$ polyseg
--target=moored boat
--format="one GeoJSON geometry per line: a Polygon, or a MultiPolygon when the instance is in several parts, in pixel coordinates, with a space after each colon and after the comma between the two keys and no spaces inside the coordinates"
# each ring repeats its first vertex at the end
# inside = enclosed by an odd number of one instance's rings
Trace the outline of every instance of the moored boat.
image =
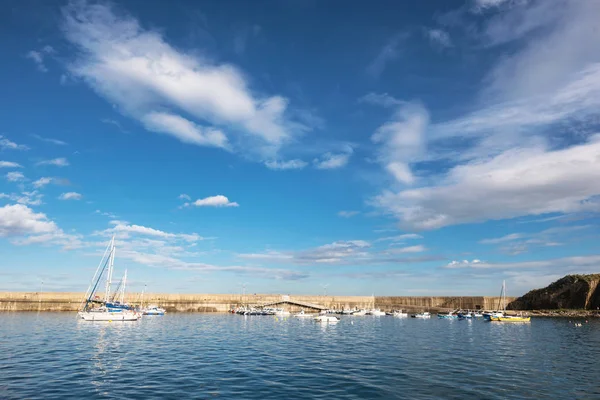
{"type": "Polygon", "coordinates": [[[340,319],[339,317],[324,315],[320,315],[314,318],[315,323],[316,322],[325,323],[336,323],[340,321],[340,319]]]}
{"type": "Polygon", "coordinates": [[[421,312],[423,313],[418,313],[413,315],[412,317],[415,318],[423,319],[427,319],[431,318],[431,314],[428,312],[421,312]]]}
{"type": "Polygon", "coordinates": [[[457,319],[458,317],[458,315],[453,313],[454,312],[448,312],[447,314],[439,313],[437,314],[438,318],[443,319],[457,319]]]}
{"type": "Polygon", "coordinates": [[[149,306],[143,310],[143,314],[146,315],[164,315],[166,312],[166,310],[157,306],[158,305],[151,305],[149,306]]]}
{"type": "Polygon", "coordinates": [[[312,317],[314,316],[308,313],[305,313],[304,310],[301,310],[301,311],[293,315],[294,317],[299,318],[305,318],[312,317]]]}
{"type": "Polygon", "coordinates": [[[530,322],[530,317],[521,315],[519,316],[512,316],[506,315],[506,285],[504,280],[503,282],[501,294],[501,300],[503,304],[503,312],[499,314],[499,312],[489,316],[489,321],[496,322],[530,322]]]}
{"type": "Polygon", "coordinates": [[[105,251],[86,293],[85,299],[78,313],[79,318],[86,321],[136,321],[140,319],[142,314],[124,303],[125,289],[125,285],[127,276],[126,272],[115,294],[111,298],[111,284],[114,266],[115,250],[115,242],[113,237],[105,251]],[[106,280],[105,287],[105,295],[102,301],[96,293],[101,280],[104,275],[106,280]],[[115,301],[117,294],[120,294],[120,301],[115,301]]]}

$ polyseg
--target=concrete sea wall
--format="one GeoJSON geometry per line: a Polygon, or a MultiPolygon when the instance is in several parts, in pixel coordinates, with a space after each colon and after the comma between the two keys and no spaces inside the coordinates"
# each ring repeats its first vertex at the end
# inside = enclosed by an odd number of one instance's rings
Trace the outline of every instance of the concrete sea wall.
{"type": "MultiPolygon", "coordinates": [[[[422,311],[435,311],[461,308],[466,309],[497,309],[499,302],[499,297],[469,296],[465,297],[423,296],[391,296],[387,297],[369,296],[311,296],[293,295],[289,296],[257,294],[253,295],[213,294],[153,294],[145,293],[144,298],[144,304],[155,304],[165,308],[170,312],[226,312],[232,308],[245,304],[252,305],[259,305],[278,302],[285,300],[314,304],[337,310],[360,308],[370,309],[374,307],[387,311],[402,309],[413,312],[422,311]]],[[[84,293],[40,292],[0,292],[0,311],[78,311],[84,297],[84,293]]],[[[131,304],[138,305],[141,297],[139,293],[132,293],[127,296],[126,301],[131,304]]],[[[291,311],[299,311],[302,307],[291,305],[284,306],[291,311]]],[[[507,298],[508,303],[515,298],[507,298]]]]}

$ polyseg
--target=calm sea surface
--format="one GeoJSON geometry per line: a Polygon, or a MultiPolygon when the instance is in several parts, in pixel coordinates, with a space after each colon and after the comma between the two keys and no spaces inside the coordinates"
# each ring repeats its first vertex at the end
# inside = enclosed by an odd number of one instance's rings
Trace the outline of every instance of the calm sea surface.
{"type": "Polygon", "coordinates": [[[600,399],[600,321],[591,321],[579,328],[562,319],[535,319],[529,324],[503,324],[478,321],[397,319],[393,317],[345,317],[336,325],[322,325],[309,320],[285,319],[263,316],[245,317],[236,315],[174,314],[128,323],[98,323],[78,321],[72,313],[0,313],[0,399],[64,398],[87,399],[365,399],[521,399],[525,398],[572,399],[600,399]]]}

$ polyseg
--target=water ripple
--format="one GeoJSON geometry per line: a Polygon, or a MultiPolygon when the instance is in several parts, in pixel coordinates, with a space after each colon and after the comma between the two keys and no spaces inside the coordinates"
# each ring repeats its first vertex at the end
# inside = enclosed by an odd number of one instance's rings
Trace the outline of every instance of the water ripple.
{"type": "Polygon", "coordinates": [[[597,363],[600,352],[600,323],[595,320],[577,329],[566,320],[536,319],[529,324],[499,324],[476,321],[398,319],[390,317],[347,317],[336,325],[321,325],[309,320],[227,315],[185,314],[145,318],[137,323],[92,323],[76,320],[73,314],[53,313],[0,315],[0,399],[38,398],[145,399],[287,399],[456,399],[599,398],[597,363]]]}

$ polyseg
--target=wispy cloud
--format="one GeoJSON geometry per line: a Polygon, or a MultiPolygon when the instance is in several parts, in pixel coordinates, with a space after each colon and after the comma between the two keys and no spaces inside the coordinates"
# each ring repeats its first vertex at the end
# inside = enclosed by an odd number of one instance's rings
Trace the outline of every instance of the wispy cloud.
{"type": "Polygon", "coordinates": [[[122,239],[126,239],[130,238],[130,235],[137,235],[155,237],[166,239],[180,239],[189,242],[195,242],[205,239],[196,233],[189,234],[179,233],[173,233],[164,231],[149,227],[139,225],[127,224],[120,221],[115,221],[116,223],[113,227],[99,232],[95,232],[96,235],[108,236],[117,235],[118,238],[122,239]]]}
{"type": "Polygon", "coordinates": [[[26,57],[34,62],[39,71],[43,72],[47,72],[48,70],[44,62],[45,56],[51,54],[55,53],[54,49],[48,45],[39,50],[32,50],[27,53],[26,57]]]}
{"type": "Polygon", "coordinates": [[[302,169],[308,165],[308,163],[304,161],[297,159],[290,160],[284,161],[274,160],[266,161],[265,164],[266,167],[273,170],[283,170],[298,169],[302,169]]]}
{"type": "Polygon", "coordinates": [[[261,253],[251,253],[239,254],[238,257],[245,259],[270,263],[293,265],[310,265],[357,266],[395,264],[414,264],[444,259],[440,256],[398,257],[397,254],[417,253],[426,251],[425,247],[420,245],[382,251],[374,249],[370,242],[362,240],[343,240],[304,250],[290,251],[277,251],[271,250],[261,253]]]}
{"type": "Polygon", "coordinates": [[[0,150],[29,150],[29,148],[28,147],[24,145],[18,144],[1,135],[0,136],[0,150]]]}
{"type": "Polygon", "coordinates": [[[39,140],[44,142],[53,144],[63,146],[67,145],[67,143],[63,141],[56,139],[43,137],[39,135],[35,134],[32,134],[31,136],[39,140]]]}
{"type": "Polygon", "coordinates": [[[97,210],[94,211],[95,214],[97,214],[108,217],[108,218],[115,219],[119,217],[115,214],[110,212],[105,212],[97,209],[97,210]]]}
{"type": "Polygon", "coordinates": [[[408,240],[418,239],[422,239],[424,237],[418,234],[410,233],[408,234],[404,234],[392,236],[383,237],[376,240],[376,242],[382,242],[386,241],[395,242],[402,242],[408,240]]]}
{"type": "Polygon", "coordinates": [[[12,171],[14,172],[8,172],[5,176],[6,180],[10,181],[11,182],[16,182],[25,181],[26,179],[23,173],[16,171],[12,171]]]}
{"type": "Polygon", "coordinates": [[[404,226],[416,229],[434,229],[450,225],[549,213],[565,213],[581,211],[599,211],[600,205],[595,196],[600,195],[600,187],[589,183],[600,181],[600,139],[561,150],[550,151],[534,148],[511,150],[489,160],[470,163],[452,168],[443,181],[436,185],[408,190],[395,193],[388,191],[376,197],[371,203],[398,217],[404,226]]]}
{"type": "Polygon", "coordinates": [[[452,47],[452,42],[449,35],[446,31],[439,29],[427,29],[425,32],[427,37],[431,43],[435,45],[443,48],[452,47]]]}
{"type": "Polygon", "coordinates": [[[400,53],[399,47],[409,35],[405,33],[400,33],[391,37],[381,49],[371,63],[367,67],[367,73],[373,77],[379,77],[383,72],[388,64],[398,57],[400,53]]]}
{"type": "Polygon", "coordinates": [[[255,151],[261,154],[273,154],[297,133],[305,131],[307,127],[287,119],[288,99],[277,95],[265,97],[252,93],[243,74],[233,65],[209,62],[207,58],[178,50],[171,46],[159,32],[144,29],[136,19],[123,12],[115,13],[111,7],[103,4],[89,4],[85,2],[72,2],[63,9],[63,31],[67,39],[79,49],[75,61],[68,66],[74,76],[81,77],[92,86],[94,90],[109,101],[118,105],[125,114],[138,120],[150,130],[170,135],[187,143],[223,147],[233,137],[227,137],[221,128],[231,128],[227,134],[236,135],[236,148],[249,152],[255,151]],[[203,126],[199,123],[209,123],[218,127],[203,126]]]}
{"type": "Polygon", "coordinates": [[[30,208],[23,204],[16,204],[14,205],[6,205],[0,208],[0,237],[10,237],[13,244],[20,245],[40,244],[55,245],[61,246],[65,249],[72,249],[82,246],[79,235],[67,234],[43,213],[36,213],[30,208]]]}
{"type": "Polygon", "coordinates": [[[0,161],[0,168],[21,168],[23,167],[19,164],[15,162],[5,161],[0,161]]]}
{"type": "Polygon", "coordinates": [[[55,181],[55,178],[49,177],[43,177],[33,182],[33,186],[37,188],[40,188],[49,184],[55,181]]]}
{"type": "Polygon", "coordinates": [[[193,202],[185,203],[184,207],[190,206],[203,207],[237,207],[240,205],[236,202],[231,202],[226,196],[220,195],[215,195],[217,196],[212,196],[197,200],[193,202]]]}
{"type": "Polygon", "coordinates": [[[345,211],[343,210],[338,212],[338,216],[345,218],[350,218],[359,214],[361,212],[357,211],[345,211]]]}
{"type": "Polygon", "coordinates": [[[59,197],[60,200],[81,200],[83,196],[79,193],[75,192],[65,192],[67,193],[62,193],[59,197]]]}
{"type": "Polygon", "coordinates": [[[345,150],[340,153],[335,153],[329,152],[325,154],[319,158],[313,160],[315,168],[320,169],[335,169],[343,167],[348,164],[349,160],[353,153],[352,147],[346,146],[345,150]]]}
{"type": "Polygon", "coordinates": [[[376,130],[371,139],[375,144],[379,145],[378,160],[388,173],[392,175],[398,182],[409,185],[415,183],[415,178],[411,170],[410,163],[419,159],[425,149],[425,131],[429,123],[429,113],[421,104],[417,103],[399,101],[386,94],[378,95],[372,93],[362,98],[369,102],[389,107],[396,105],[394,113],[390,119],[376,130]]]}
{"type": "Polygon", "coordinates": [[[70,165],[67,159],[65,158],[54,158],[56,159],[45,160],[41,161],[35,164],[41,166],[46,165],[62,167],[65,167],[70,165]]]}
{"type": "Polygon", "coordinates": [[[416,245],[412,246],[409,246],[397,248],[393,248],[386,251],[386,253],[393,254],[417,253],[424,252],[427,250],[425,246],[421,245],[416,245]]]}
{"type": "Polygon", "coordinates": [[[502,243],[519,239],[523,237],[523,234],[519,233],[512,233],[514,234],[510,234],[497,238],[493,238],[480,240],[479,243],[484,244],[495,244],[502,243]]]}

